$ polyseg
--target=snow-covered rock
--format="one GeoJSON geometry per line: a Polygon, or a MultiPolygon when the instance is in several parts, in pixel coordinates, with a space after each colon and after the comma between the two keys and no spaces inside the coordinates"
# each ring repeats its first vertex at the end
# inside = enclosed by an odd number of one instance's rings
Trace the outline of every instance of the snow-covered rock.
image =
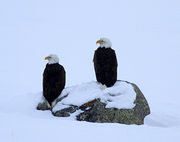
{"type": "MultiPolygon", "coordinates": [[[[56,105],[52,110],[52,115],[60,117],[67,117],[79,110],[80,113],[76,113],[76,118],[81,121],[83,120],[93,122],[114,122],[126,124],[143,124],[144,117],[150,113],[150,109],[146,100],[139,88],[134,84],[124,81],[118,81],[111,87],[107,88],[96,82],[92,82],[84,83],[83,84],[65,88],[60,96],[57,100],[58,103],[56,105]]],[[[38,108],[44,110],[46,103],[39,103],[38,108]]]]}
{"type": "Polygon", "coordinates": [[[134,84],[126,82],[127,83],[133,86],[134,92],[136,93],[136,97],[134,101],[132,102],[136,105],[132,108],[122,108],[118,109],[114,107],[108,108],[106,108],[106,104],[100,101],[102,100],[99,99],[94,101],[92,106],[90,109],[86,110],[82,113],[81,113],[77,116],[77,120],[83,120],[91,122],[104,122],[113,123],[132,124],[136,124],[141,125],[139,124],[144,124],[144,119],[149,113],[150,115],[150,109],[148,104],[144,96],[138,87],[134,84]]]}

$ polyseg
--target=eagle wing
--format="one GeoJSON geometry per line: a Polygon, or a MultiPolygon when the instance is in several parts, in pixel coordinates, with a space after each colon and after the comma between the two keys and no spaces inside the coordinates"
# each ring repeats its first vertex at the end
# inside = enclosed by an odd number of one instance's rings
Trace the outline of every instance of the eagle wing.
{"type": "Polygon", "coordinates": [[[47,65],[44,71],[43,76],[43,95],[49,103],[50,104],[60,95],[65,86],[65,81],[66,77],[65,79],[66,74],[63,66],[59,65],[60,64],[57,64],[53,65],[47,65]]]}
{"type": "Polygon", "coordinates": [[[118,65],[116,55],[114,50],[110,48],[99,48],[95,51],[93,61],[94,61],[94,65],[96,76],[97,81],[103,84],[104,84],[109,87],[113,85],[114,85],[115,81],[116,83],[117,77],[117,67],[118,65]]]}

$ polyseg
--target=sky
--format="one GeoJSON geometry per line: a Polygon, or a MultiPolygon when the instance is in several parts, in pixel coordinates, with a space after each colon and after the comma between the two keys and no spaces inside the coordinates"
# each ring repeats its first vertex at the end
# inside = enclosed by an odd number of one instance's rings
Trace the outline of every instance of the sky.
{"type": "Polygon", "coordinates": [[[131,0],[124,1],[114,0],[110,1],[106,0],[90,1],[84,1],[80,0],[74,1],[60,1],[36,0],[26,1],[20,0],[10,1],[0,1],[0,42],[1,54],[0,58],[4,68],[0,68],[1,74],[1,79],[2,92],[17,93],[36,92],[42,90],[42,75],[46,62],[43,58],[52,53],[58,54],[60,62],[66,69],[67,77],[66,86],[75,85],[84,82],[95,80],[95,76],[92,59],[93,59],[94,50],[98,47],[95,43],[100,37],[108,37],[112,42],[112,48],[116,50],[118,61],[118,79],[126,80],[138,84],[143,90],[145,94],[154,95],[160,94],[166,92],[165,95],[178,94],[180,90],[177,83],[180,79],[177,74],[180,72],[179,64],[180,50],[180,44],[179,40],[180,34],[180,11],[179,6],[180,2],[176,0],[155,0],[147,1],[139,0],[135,1],[131,0]]]}

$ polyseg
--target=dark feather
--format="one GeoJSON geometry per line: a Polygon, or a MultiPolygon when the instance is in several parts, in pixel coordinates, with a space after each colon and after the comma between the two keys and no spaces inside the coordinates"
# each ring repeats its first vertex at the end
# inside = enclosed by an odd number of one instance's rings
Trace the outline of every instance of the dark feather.
{"type": "Polygon", "coordinates": [[[103,84],[104,86],[104,84],[108,87],[113,86],[114,84],[117,80],[117,65],[118,67],[116,55],[114,50],[110,48],[104,48],[99,47],[95,52],[93,62],[94,60],[94,65],[96,76],[97,81],[103,84]]]}
{"type": "Polygon", "coordinates": [[[51,106],[51,104],[61,93],[65,86],[66,73],[65,72],[64,67],[57,63],[55,64],[47,64],[43,74],[43,95],[49,103],[51,106]]]}

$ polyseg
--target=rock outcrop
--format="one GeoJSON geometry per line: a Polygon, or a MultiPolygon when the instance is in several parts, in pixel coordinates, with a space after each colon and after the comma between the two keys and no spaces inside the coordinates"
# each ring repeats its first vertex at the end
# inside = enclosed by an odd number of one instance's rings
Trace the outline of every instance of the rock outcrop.
{"type": "MultiPolygon", "coordinates": [[[[62,106],[58,109],[55,105],[55,109],[51,110],[53,115],[59,117],[68,117],[70,116],[78,110],[81,110],[76,115],[76,119],[80,121],[96,122],[103,123],[114,123],[131,124],[135,124],[139,125],[144,123],[144,119],[149,113],[150,115],[150,109],[148,104],[143,94],[139,88],[135,84],[124,81],[117,81],[120,82],[124,82],[131,85],[133,88],[136,95],[134,102],[134,107],[132,108],[125,108],[107,107],[107,103],[101,100],[101,98],[96,98],[78,106],[79,105],[68,104],[70,105],[64,104],[62,103],[65,98],[69,95],[68,93],[59,98],[57,105],[59,104],[62,106]]],[[[43,108],[47,108],[45,103],[42,103],[38,105],[38,109],[46,110],[43,108]]],[[[109,95],[113,96],[117,95],[111,94],[109,95]]]]}

